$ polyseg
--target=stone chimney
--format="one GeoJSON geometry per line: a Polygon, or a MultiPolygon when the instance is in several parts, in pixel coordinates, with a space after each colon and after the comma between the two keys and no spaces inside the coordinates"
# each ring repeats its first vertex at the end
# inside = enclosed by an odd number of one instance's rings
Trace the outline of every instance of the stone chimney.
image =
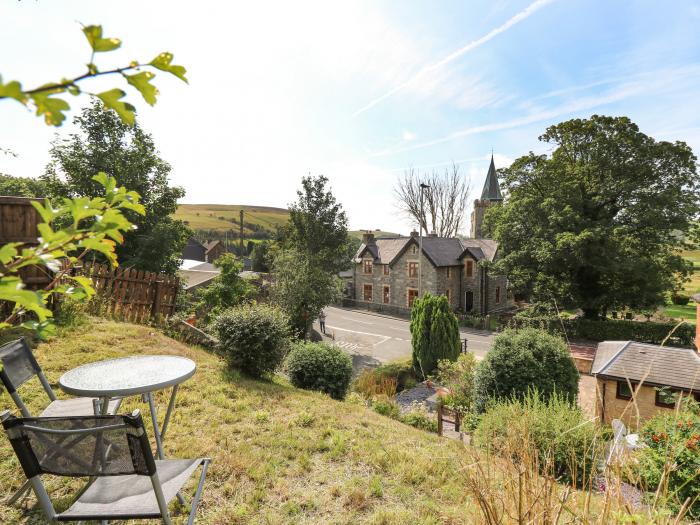
{"type": "Polygon", "coordinates": [[[362,241],[366,246],[375,244],[375,238],[373,233],[369,231],[367,231],[363,233],[362,237],[362,241]]]}
{"type": "Polygon", "coordinates": [[[418,238],[419,236],[419,235],[418,231],[414,230],[410,232],[410,237],[414,238],[418,238]]]}
{"type": "Polygon", "coordinates": [[[693,299],[696,304],[696,331],[695,344],[696,348],[700,353],[700,293],[693,295],[693,299]]]}

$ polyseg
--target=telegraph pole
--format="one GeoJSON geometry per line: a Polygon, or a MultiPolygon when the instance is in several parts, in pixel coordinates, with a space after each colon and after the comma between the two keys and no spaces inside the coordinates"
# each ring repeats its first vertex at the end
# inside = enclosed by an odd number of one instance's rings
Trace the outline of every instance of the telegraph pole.
{"type": "Polygon", "coordinates": [[[423,248],[422,250],[423,242],[423,232],[424,210],[424,190],[430,188],[430,186],[424,183],[420,183],[420,207],[419,230],[419,264],[418,268],[419,272],[419,281],[418,298],[422,298],[422,268],[423,248]]]}
{"type": "Polygon", "coordinates": [[[243,245],[244,227],[244,211],[242,208],[240,211],[240,230],[239,249],[240,257],[244,257],[243,245]]]}

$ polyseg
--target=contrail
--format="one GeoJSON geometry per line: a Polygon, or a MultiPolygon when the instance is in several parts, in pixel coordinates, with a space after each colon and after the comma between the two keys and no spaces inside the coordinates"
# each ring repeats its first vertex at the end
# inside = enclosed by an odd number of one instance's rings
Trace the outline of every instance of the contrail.
{"type": "Polygon", "coordinates": [[[379,97],[374,99],[351,115],[354,117],[366,111],[396,93],[425,75],[435,70],[469,52],[479,47],[523,20],[524,20],[546,5],[551,3],[555,0],[537,0],[518,13],[501,25],[478,39],[471,42],[448,55],[439,61],[424,68],[415,75],[402,83],[398,85],[379,97]]]}

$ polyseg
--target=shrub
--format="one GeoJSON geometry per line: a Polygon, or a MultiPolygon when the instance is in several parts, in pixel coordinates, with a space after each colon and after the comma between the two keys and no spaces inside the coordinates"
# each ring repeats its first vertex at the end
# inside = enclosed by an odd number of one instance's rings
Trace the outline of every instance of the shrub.
{"type": "Polygon", "coordinates": [[[369,369],[365,369],[357,377],[353,384],[353,390],[367,398],[371,398],[378,395],[392,396],[396,394],[397,390],[397,382],[395,378],[382,375],[375,370],[369,369]]]}
{"type": "Polygon", "coordinates": [[[286,367],[291,383],[299,388],[324,392],[335,399],[344,399],[352,376],[352,358],[338,347],[324,343],[313,343],[307,342],[294,344],[287,359],[286,367]]]}
{"type": "Polygon", "coordinates": [[[405,424],[427,431],[437,433],[438,427],[436,415],[429,412],[425,406],[425,405],[419,402],[413,402],[407,411],[399,416],[399,420],[405,424]]]}
{"type": "Polygon", "coordinates": [[[450,390],[450,394],[443,400],[444,404],[463,414],[470,413],[473,409],[474,381],[474,377],[476,365],[476,360],[473,354],[469,353],[460,355],[456,361],[440,360],[438,363],[437,379],[440,384],[446,387],[450,390]]]}
{"type": "Polygon", "coordinates": [[[673,304],[675,305],[679,305],[684,306],[689,304],[690,298],[688,295],[682,294],[673,294],[671,298],[673,304]]]}
{"type": "Polygon", "coordinates": [[[281,310],[275,307],[263,305],[246,305],[227,310],[218,316],[214,323],[214,329],[219,339],[219,348],[227,359],[230,365],[253,377],[258,378],[272,374],[282,362],[289,348],[290,338],[288,319],[281,310]]]}
{"type": "Polygon", "coordinates": [[[410,329],[412,338],[412,362],[416,375],[424,379],[435,370],[440,359],[456,360],[461,350],[457,317],[451,311],[446,296],[433,296],[428,293],[416,300],[412,308],[410,329]]]}
{"type": "Polygon", "coordinates": [[[483,361],[477,366],[475,376],[475,407],[480,412],[484,410],[487,402],[490,398],[503,399],[514,397],[522,398],[530,389],[536,389],[546,400],[556,391],[571,402],[575,401],[578,391],[579,374],[563,340],[540,330],[532,329],[524,329],[519,331],[507,330],[495,337],[493,346],[483,361]]]}
{"type": "Polygon", "coordinates": [[[393,378],[396,382],[396,392],[411,388],[418,382],[413,368],[412,359],[408,358],[409,359],[398,359],[381,365],[375,369],[376,373],[384,377],[393,378]]]}
{"type": "Polygon", "coordinates": [[[393,398],[386,396],[378,396],[372,400],[371,406],[373,410],[381,415],[395,419],[400,419],[400,410],[398,405],[393,398]]]}
{"type": "Polygon", "coordinates": [[[614,319],[593,320],[580,318],[570,319],[561,319],[557,317],[528,317],[517,315],[510,322],[511,328],[524,328],[529,327],[542,329],[553,335],[563,335],[564,329],[570,339],[581,339],[593,341],[618,340],[629,340],[654,344],[662,344],[672,332],[672,335],[666,343],[671,346],[692,347],[695,334],[693,325],[686,324],[678,326],[676,322],[664,323],[648,321],[644,322],[630,320],[614,319]]]}
{"type": "Polygon", "coordinates": [[[475,444],[479,447],[519,462],[530,463],[527,454],[535,454],[535,462],[542,473],[570,482],[577,481],[579,487],[586,486],[595,473],[594,469],[602,449],[595,425],[587,421],[580,408],[572,405],[567,398],[557,394],[545,397],[531,389],[522,399],[502,400],[492,405],[481,417],[475,433],[475,444]]]}
{"type": "Polygon", "coordinates": [[[660,484],[665,485],[660,492],[665,504],[675,512],[678,512],[686,499],[692,499],[687,514],[695,520],[700,519],[700,447],[700,405],[686,397],[677,412],[666,411],[658,413],[643,426],[640,436],[646,447],[639,452],[638,460],[639,476],[648,490],[656,492],[660,484]]]}

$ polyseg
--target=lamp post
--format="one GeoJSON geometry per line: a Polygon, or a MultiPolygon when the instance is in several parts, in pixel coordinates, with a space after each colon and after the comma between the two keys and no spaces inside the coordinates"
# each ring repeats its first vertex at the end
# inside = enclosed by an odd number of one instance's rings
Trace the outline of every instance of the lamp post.
{"type": "Polygon", "coordinates": [[[424,208],[424,190],[430,188],[430,186],[424,183],[420,183],[420,206],[419,229],[419,264],[418,268],[419,272],[419,279],[418,298],[422,298],[422,261],[423,251],[422,247],[423,237],[424,208]]]}

